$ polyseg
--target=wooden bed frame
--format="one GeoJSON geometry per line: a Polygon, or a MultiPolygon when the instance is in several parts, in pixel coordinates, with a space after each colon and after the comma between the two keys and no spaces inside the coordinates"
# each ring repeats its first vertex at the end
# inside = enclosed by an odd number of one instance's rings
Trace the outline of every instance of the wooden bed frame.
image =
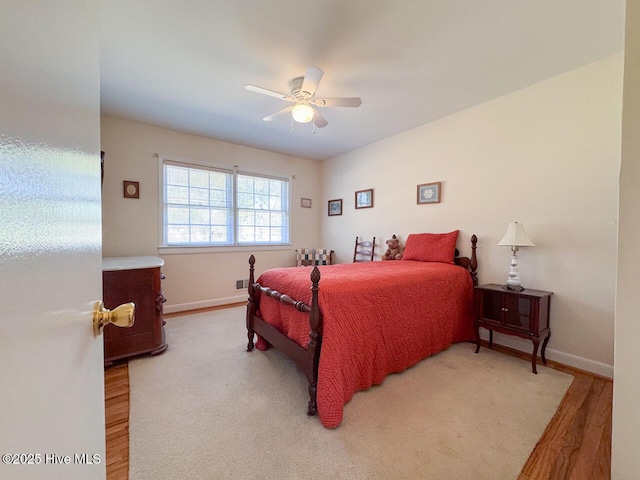
{"type": "MultiPolygon", "coordinates": [[[[322,324],[322,316],[318,303],[318,297],[320,274],[318,267],[314,267],[310,275],[312,296],[310,305],[292,298],[287,295],[256,283],[254,278],[255,258],[252,254],[249,259],[249,281],[248,292],[249,296],[246,313],[246,322],[248,339],[247,352],[253,351],[254,345],[254,334],[260,335],[267,343],[283,352],[293,360],[304,372],[309,383],[308,415],[315,415],[317,411],[316,397],[319,359],[321,351],[322,337],[320,333],[322,324]],[[256,313],[259,308],[259,301],[256,295],[257,290],[267,296],[277,299],[283,304],[291,306],[301,312],[309,313],[309,338],[306,349],[283,334],[277,329],[269,324],[256,313]]],[[[472,235],[471,240],[472,257],[459,257],[459,250],[455,250],[455,264],[469,270],[474,286],[478,285],[476,249],[477,239],[476,235],[472,235]]]]}

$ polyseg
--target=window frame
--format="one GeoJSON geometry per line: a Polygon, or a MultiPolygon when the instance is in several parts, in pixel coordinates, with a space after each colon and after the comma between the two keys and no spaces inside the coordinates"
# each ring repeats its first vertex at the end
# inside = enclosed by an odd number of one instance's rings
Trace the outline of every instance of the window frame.
{"type": "Polygon", "coordinates": [[[159,192],[158,196],[159,206],[159,243],[158,250],[163,254],[198,253],[233,252],[268,250],[288,250],[292,249],[291,236],[291,220],[292,176],[281,176],[259,172],[254,172],[242,169],[235,165],[231,167],[200,161],[158,154],[159,180],[159,192]],[[165,193],[165,163],[191,168],[218,171],[232,175],[232,204],[231,208],[232,216],[233,242],[222,244],[191,244],[171,245],[166,243],[166,215],[164,199],[165,193]],[[239,229],[237,193],[238,175],[242,175],[281,181],[287,185],[287,196],[286,203],[287,241],[280,243],[270,243],[258,242],[254,243],[238,242],[238,235],[239,229]]]}

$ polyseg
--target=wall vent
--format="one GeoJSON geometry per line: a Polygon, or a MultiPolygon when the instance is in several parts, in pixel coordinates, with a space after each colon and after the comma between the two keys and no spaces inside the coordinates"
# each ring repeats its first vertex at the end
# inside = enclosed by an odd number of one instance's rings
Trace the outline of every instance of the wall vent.
{"type": "Polygon", "coordinates": [[[249,284],[249,279],[242,279],[240,280],[236,280],[235,284],[236,286],[236,290],[240,290],[247,289],[249,284]]]}

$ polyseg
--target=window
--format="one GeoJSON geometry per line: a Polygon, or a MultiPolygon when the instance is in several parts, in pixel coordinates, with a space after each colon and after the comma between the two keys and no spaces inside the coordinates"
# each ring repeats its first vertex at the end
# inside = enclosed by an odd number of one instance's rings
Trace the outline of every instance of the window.
{"type": "Polygon", "coordinates": [[[168,246],[266,245],[289,244],[289,180],[237,171],[180,162],[161,157],[162,169],[162,227],[163,245],[168,246]]]}

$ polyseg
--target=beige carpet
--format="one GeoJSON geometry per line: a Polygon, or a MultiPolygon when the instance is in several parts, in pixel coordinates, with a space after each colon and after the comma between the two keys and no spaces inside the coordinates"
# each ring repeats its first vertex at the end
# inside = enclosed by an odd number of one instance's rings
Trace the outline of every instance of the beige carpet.
{"type": "Polygon", "coordinates": [[[169,349],[162,355],[137,359],[129,362],[131,393],[130,432],[130,479],[362,479],[516,479],[574,377],[540,366],[538,375],[531,374],[530,363],[483,348],[477,356],[471,343],[458,344],[400,374],[390,375],[382,385],[357,394],[346,406],[342,425],[333,431],[323,428],[317,417],[306,416],[307,382],[299,368],[277,350],[245,352],[246,338],[243,307],[228,309],[167,319],[166,331],[169,349]]]}

